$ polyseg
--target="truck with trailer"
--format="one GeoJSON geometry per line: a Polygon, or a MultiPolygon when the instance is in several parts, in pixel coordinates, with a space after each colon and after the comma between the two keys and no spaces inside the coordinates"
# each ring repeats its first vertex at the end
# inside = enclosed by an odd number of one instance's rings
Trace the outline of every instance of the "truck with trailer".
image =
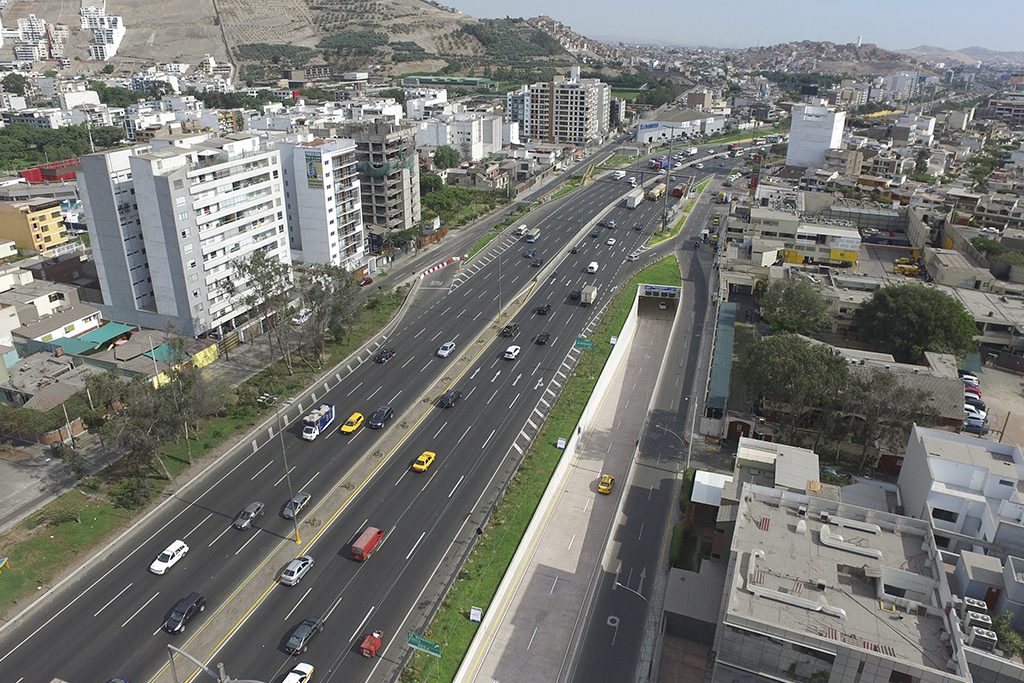
{"type": "Polygon", "coordinates": [[[325,402],[320,405],[303,418],[304,427],[301,435],[304,440],[311,441],[315,440],[335,419],[335,408],[334,404],[325,402]]]}
{"type": "Polygon", "coordinates": [[[383,540],[385,533],[383,530],[369,525],[352,544],[350,551],[350,555],[354,560],[362,562],[368,558],[383,540]]]}
{"type": "Polygon", "coordinates": [[[625,198],[625,206],[629,209],[635,209],[642,203],[645,194],[643,188],[637,187],[627,194],[625,198]]]}
{"type": "Polygon", "coordinates": [[[590,305],[596,301],[598,290],[597,286],[593,285],[587,285],[581,289],[580,300],[581,305],[590,305]]]}
{"type": "Polygon", "coordinates": [[[625,172],[621,170],[617,170],[613,172],[612,176],[615,181],[620,180],[624,178],[625,178],[625,172]]]}
{"type": "Polygon", "coordinates": [[[661,198],[665,194],[667,187],[665,183],[659,182],[650,189],[647,194],[647,200],[655,201],[661,198]]]}

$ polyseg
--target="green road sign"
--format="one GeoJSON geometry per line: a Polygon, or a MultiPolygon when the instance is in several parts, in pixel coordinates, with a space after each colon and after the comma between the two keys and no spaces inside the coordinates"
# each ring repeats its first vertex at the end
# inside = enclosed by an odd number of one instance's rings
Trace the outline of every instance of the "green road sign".
{"type": "Polygon", "coordinates": [[[588,350],[592,350],[595,345],[593,340],[585,337],[577,337],[575,341],[575,347],[579,349],[588,350]]]}
{"type": "Polygon", "coordinates": [[[412,632],[408,632],[407,637],[408,644],[413,648],[435,657],[441,657],[441,646],[437,643],[412,632]]]}

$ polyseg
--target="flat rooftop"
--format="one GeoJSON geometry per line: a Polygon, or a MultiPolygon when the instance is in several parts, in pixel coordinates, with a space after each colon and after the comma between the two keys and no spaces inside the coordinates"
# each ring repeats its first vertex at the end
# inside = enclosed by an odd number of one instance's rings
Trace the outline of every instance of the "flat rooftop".
{"type": "Polygon", "coordinates": [[[968,678],[962,643],[956,630],[947,621],[940,596],[949,595],[928,522],[874,510],[747,485],[741,496],[732,547],[737,561],[730,563],[734,574],[727,577],[725,623],[744,626],[830,651],[858,649],[921,669],[933,669],[949,679],[968,678]],[[951,657],[960,670],[954,673],[946,669],[951,657]],[[952,640],[942,634],[954,632],[952,640]]]}
{"type": "Polygon", "coordinates": [[[1019,448],[1012,444],[1001,444],[967,435],[962,435],[946,431],[915,426],[915,431],[922,445],[929,456],[988,470],[994,474],[1004,473],[1013,475],[1016,480],[1018,464],[1024,465],[1024,459],[1019,448]]]}

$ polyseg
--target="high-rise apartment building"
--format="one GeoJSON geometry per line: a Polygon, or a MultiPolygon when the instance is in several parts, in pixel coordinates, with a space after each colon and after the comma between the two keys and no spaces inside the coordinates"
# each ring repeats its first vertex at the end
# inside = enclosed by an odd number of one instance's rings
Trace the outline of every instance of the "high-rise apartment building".
{"type": "Polygon", "coordinates": [[[61,200],[49,199],[38,199],[24,202],[0,202],[0,239],[13,240],[19,249],[40,254],[47,257],[59,255],[69,250],[68,237],[60,208],[61,200]]]}
{"type": "Polygon", "coordinates": [[[787,152],[786,165],[813,168],[822,168],[825,163],[825,152],[831,149],[838,149],[841,145],[846,113],[822,106],[801,105],[793,107],[792,121],[787,152]]]}
{"type": "Polygon", "coordinates": [[[350,271],[359,270],[366,265],[365,241],[355,143],[349,139],[325,139],[303,135],[289,137],[272,145],[281,152],[284,175],[290,249],[293,261],[341,266],[350,271]]]}
{"type": "Polygon", "coordinates": [[[417,127],[414,123],[397,123],[384,119],[344,123],[328,131],[318,130],[313,133],[327,137],[335,136],[353,139],[356,147],[356,166],[359,176],[363,226],[375,225],[391,230],[405,230],[416,226],[421,218],[419,175],[415,142],[417,127]]]}
{"type": "Polygon", "coordinates": [[[611,94],[610,86],[597,79],[580,78],[578,67],[573,67],[569,78],[560,77],[553,81],[535,83],[506,96],[507,115],[509,119],[520,123],[522,135],[532,142],[584,145],[601,139],[609,131],[611,94]]]}
{"type": "Polygon", "coordinates": [[[121,16],[107,15],[106,10],[106,0],[99,0],[99,4],[95,5],[86,3],[94,0],[83,0],[80,9],[80,27],[83,31],[87,30],[92,31],[94,37],[90,40],[89,53],[91,59],[106,61],[115,56],[126,33],[126,27],[121,16]]]}
{"type": "Polygon", "coordinates": [[[172,328],[177,333],[190,336],[226,326],[249,310],[244,302],[247,285],[238,282],[235,264],[258,250],[290,266],[283,175],[279,150],[267,150],[258,135],[240,133],[220,138],[198,135],[154,139],[153,145],[84,156],[79,181],[104,302],[104,317],[151,327],[172,328]]]}

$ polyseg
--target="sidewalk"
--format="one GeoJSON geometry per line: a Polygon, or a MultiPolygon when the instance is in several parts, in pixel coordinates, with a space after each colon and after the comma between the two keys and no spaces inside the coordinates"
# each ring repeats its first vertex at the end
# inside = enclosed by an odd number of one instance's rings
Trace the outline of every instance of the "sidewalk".
{"type": "Polygon", "coordinates": [[[608,533],[615,518],[619,499],[628,485],[627,474],[642,429],[661,364],[650,360],[664,356],[671,320],[641,322],[622,362],[618,365],[605,392],[591,400],[599,401],[592,423],[582,433],[568,471],[548,507],[536,511],[545,520],[525,542],[533,547],[520,566],[514,560],[511,570],[517,573],[504,597],[500,589],[488,611],[489,622],[485,620],[461,668],[458,681],[561,680],[566,672],[566,656],[596,571],[614,571],[601,565],[608,533]],[[612,495],[597,494],[597,482],[602,473],[612,473],[617,479],[612,495]]]}

